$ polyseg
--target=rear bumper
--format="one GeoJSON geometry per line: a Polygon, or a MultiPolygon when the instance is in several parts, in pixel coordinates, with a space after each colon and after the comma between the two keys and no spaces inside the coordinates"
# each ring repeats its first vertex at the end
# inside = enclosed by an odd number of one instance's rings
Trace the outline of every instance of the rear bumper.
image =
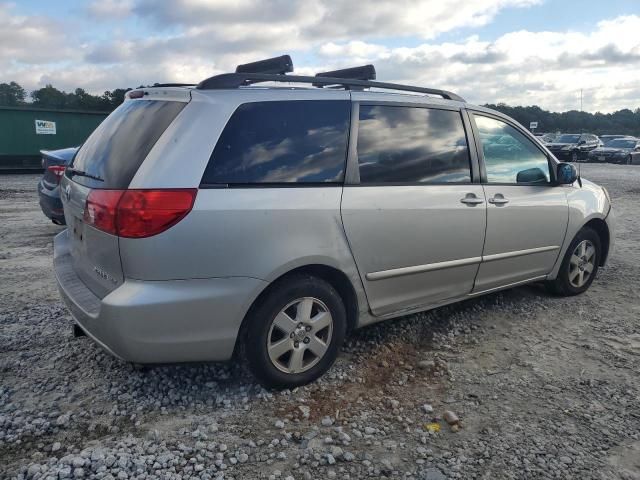
{"type": "Polygon", "coordinates": [[[600,163],[606,163],[611,161],[611,157],[609,156],[603,156],[595,154],[589,154],[588,156],[588,160],[589,162],[600,163]]]}
{"type": "Polygon", "coordinates": [[[45,216],[60,223],[64,224],[65,222],[63,207],[58,188],[51,190],[46,189],[42,184],[42,179],[38,184],[37,188],[39,197],[39,204],[45,216]]]}
{"type": "Polygon", "coordinates": [[[61,295],[79,326],[98,344],[113,355],[127,361],[138,363],[167,363],[197,361],[217,361],[228,360],[232,355],[241,323],[252,302],[267,284],[263,281],[244,277],[159,281],[143,281],[127,279],[123,284],[101,299],[91,292],[73,270],[66,229],[55,237],[54,244],[54,270],[61,295]]]}

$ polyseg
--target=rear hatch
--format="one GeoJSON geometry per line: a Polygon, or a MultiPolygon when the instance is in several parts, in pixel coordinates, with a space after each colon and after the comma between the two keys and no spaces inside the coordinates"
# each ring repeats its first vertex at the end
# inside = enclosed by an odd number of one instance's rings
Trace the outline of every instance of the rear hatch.
{"type": "Polygon", "coordinates": [[[61,184],[61,193],[71,246],[71,254],[75,272],[95,295],[102,298],[123,283],[124,279],[119,250],[119,239],[116,234],[97,228],[94,216],[87,217],[87,200],[90,196],[102,198],[127,189],[134,176],[154,145],[190,99],[189,89],[173,90],[145,89],[141,99],[128,99],[104,120],[80,148],[71,165],[66,171],[61,184]]]}

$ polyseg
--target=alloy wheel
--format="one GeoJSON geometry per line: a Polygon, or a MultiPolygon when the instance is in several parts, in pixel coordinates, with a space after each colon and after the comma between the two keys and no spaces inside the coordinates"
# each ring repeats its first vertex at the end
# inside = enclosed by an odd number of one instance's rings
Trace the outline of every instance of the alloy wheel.
{"type": "Polygon", "coordinates": [[[267,338],[267,350],[270,360],[277,369],[285,373],[292,374],[301,373],[310,369],[320,361],[329,348],[333,331],[333,319],[327,306],[319,299],[312,297],[304,297],[293,301],[284,307],[273,319],[267,338]]]}
{"type": "Polygon", "coordinates": [[[596,249],[593,243],[589,240],[584,240],[578,244],[571,257],[569,267],[569,281],[572,286],[576,288],[581,288],[586,284],[594,271],[596,258],[595,257],[596,249]]]}

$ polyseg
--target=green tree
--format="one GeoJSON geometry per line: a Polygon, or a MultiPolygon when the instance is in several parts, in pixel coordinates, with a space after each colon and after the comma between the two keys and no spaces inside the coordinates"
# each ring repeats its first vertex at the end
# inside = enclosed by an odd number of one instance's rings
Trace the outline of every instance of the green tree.
{"type": "Polygon", "coordinates": [[[66,93],[55,88],[48,83],[45,87],[32,91],[31,96],[33,100],[33,105],[39,107],[59,108],[62,109],[67,107],[67,95],[66,93]]]}
{"type": "Polygon", "coordinates": [[[551,112],[544,110],[537,106],[514,107],[503,104],[485,105],[508,115],[526,127],[533,121],[538,122],[537,132],[591,133],[598,135],[611,134],[618,134],[631,135],[640,137],[640,107],[633,111],[629,109],[624,109],[611,113],[604,114],[600,112],[590,113],[573,110],[565,112],[551,112]]]}
{"type": "Polygon", "coordinates": [[[0,83],[0,105],[7,106],[13,106],[18,105],[24,103],[26,97],[26,93],[23,87],[22,87],[17,83],[13,81],[9,83],[0,83]]]}

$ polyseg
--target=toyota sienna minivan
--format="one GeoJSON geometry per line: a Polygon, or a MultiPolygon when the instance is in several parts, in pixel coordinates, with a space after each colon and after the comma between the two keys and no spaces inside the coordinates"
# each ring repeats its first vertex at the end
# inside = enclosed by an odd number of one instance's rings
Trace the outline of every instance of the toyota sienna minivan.
{"type": "Polygon", "coordinates": [[[292,387],[314,381],[332,365],[349,330],[531,282],[543,282],[557,295],[577,295],[588,289],[612,248],[614,222],[607,190],[577,176],[574,165],[561,163],[521,125],[496,111],[472,105],[448,91],[377,82],[372,65],[323,73],[313,76],[292,76],[291,58],[286,56],[239,66],[236,72],[214,76],[196,85],[162,85],[134,90],[83,144],[60,182],[67,228],[55,238],[54,267],[60,290],[80,330],[113,355],[138,364],[228,360],[238,352],[264,386],[292,387]]]}

